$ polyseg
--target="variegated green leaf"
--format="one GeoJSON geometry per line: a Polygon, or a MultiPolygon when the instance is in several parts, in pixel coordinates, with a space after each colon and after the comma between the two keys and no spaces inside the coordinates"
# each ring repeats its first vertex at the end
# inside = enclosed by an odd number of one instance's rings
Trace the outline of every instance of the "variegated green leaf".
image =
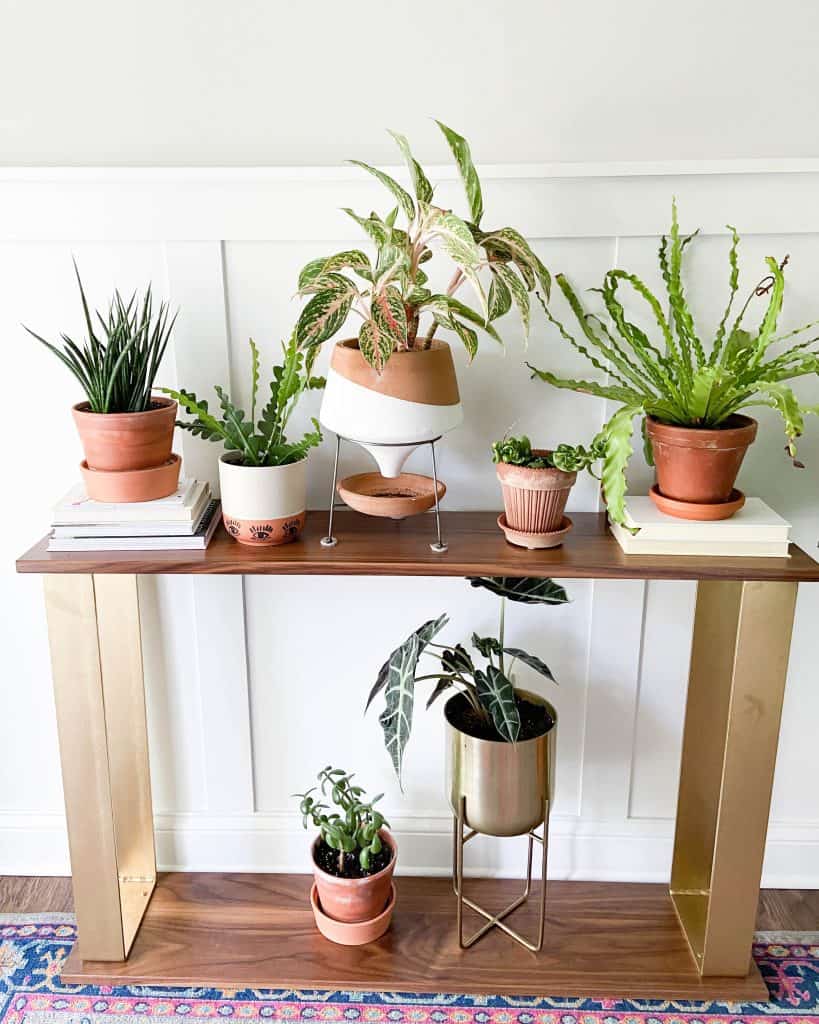
{"type": "Polygon", "coordinates": [[[384,223],[376,214],[372,213],[366,217],[359,215],[349,208],[342,208],[342,210],[358,224],[367,234],[377,246],[385,245],[390,238],[391,232],[389,226],[384,223]]]}
{"type": "Polygon", "coordinates": [[[565,589],[552,579],[536,577],[469,577],[470,586],[487,589],[498,596],[520,603],[557,605],[567,603],[569,599],[565,589]]]}
{"type": "Polygon", "coordinates": [[[413,633],[401,647],[389,659],[386,683],[386,705],[379,718],[383,730],[385,747],[391,760],[400,785],[402,778],[403,754],[411,733],[414,703],[415,672],[421,648],[417,634],[413,633]]]}
{"type": "Polygon", "coordinates": [[[398,202],[408,220],[412,221],[415,216],[415,205],[413,199],[400,184],[389,175],[375,167],[358,160],[351,160],[350,163],[363,169],[372,175],[378,180],[391,192],[398,202]]]}
{"type": "Polygon", "coordinates": [[[512,683],[496,666],[489,664],[485,671],[478,670],[475,674],[476,687],[479,699],[484,709],[488,712],[499,735],[508,742],[516,743],[520,730],[520,717],[512,683]]]}
{"type": "Polygon", "coordinates": [[[517,647],[503,647],[504,653],[521,662],[552,681],[556,682],[552,673],[548,666],[538,657],[517,647]]]}
{"type": "Polygon", "coordinates": [[[346,320],[351,308],[355,290],[351,287],[346,291],[340,289],[324,291],[317,294],[307,303],[298,321],[296,328],[296,335],[300,348],[306,348],[319,344],[328,339],[342,327],[346,320]]]}
{"type": "Polygon", "coordinates": [[[476,332],[458,320],[453,315],[445,320],[441,318],[442,325],[449,327],[456,333],[464,345],[469,355],[470,363],[478,352],[478,338],[476,332]]]}
{"type": "Polygon", "coordinates": [[[524,337],[528,339],[530,324],[530,303],[529,294],[523,282],[511,267],[502,263],[495,263],[490,265],[493,274],[500,279],[509,291],[518,309],[524,329],[524,337]]]}
{"type": "Polygon", "coordinates": [[[406,312],[400,292],[393,285],[374,295],[372,299],[372,318],[378,326],[379,330],[391,338],[394,345],[399,346],[405,345],[407,340],[407,325],[406,312]]]}
{"type": "Polygon", "coordinates": [[[483,202],[480,182],[472,160],[469,144],[466,139],[441,122],[435,121],[444,135],[456,160],[468,199],[471,218],[475,225],[479,225],[483,215],[483,202]]]}
{"type": "Polygon", "coordinates": [[[445,316],[449,315],[456,316],[480,328],[496,341],[502,344],[502,340],[496,329],[489,322],[485,321],[479,313],[463,303],[453,296],[442,294],[435,294],[425,301],[424,306],[445,316]]]}
{"type": "Polygon", "coordinates": [[[526,280],[529,290],[535,289],[535,277],[548,299],[550,295],[551,285],[551,277],[548,270],[522,235],[515,228],[506,227],[483,236],[481,243],[487,252],[514,261],[526,280]]]}
{"type": "Polygon", "coordinates": [[[492,321],[506,314],[510,310],[512,299],[510,290],[498,276],[493,273],[488,294],[488,304],[489,320],[492,321]]]}
{"type": "Polygon", "coordinates": [[[374,320],[370,319],[363,323],[359,332],[359,348],[367,363],[380,373],[394,350],[394,343],[392,337],[386,332],[382,330],[374,320]]]}
{"type": "Polygon", "coordinates": [[[299,291],[303,292],[307,287],[317,291],[317,284],[320,288],[322,278],[326,275],[344,269],[370,271],[370,262],[366,254],[359,250],[349,250],[327,257],[318,258],[309,262],[301,271],[298,282],[299,291]]]}
{"type": "Polygon", "coordinates": [[[428,204],[433,198],[433,189],[418,161],[413,156],[407,138],[403,135],[393,131],[388,132],[397,144],[402,152],[410,174],[417,199],[428,204]]]}

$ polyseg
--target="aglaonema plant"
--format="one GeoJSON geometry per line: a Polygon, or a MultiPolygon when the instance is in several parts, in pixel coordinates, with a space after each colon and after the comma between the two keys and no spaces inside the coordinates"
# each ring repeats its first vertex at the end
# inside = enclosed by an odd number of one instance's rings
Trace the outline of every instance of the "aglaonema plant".
{"type": "Polygon", "coordinates": [[[670,234],[661,238],[659,264],[666,292],[666,307],[637,275],[621,269],[609,270],[599,290],[608,319],[587,310],[564,274],[554,278],[579,326],[581,337],[577,339],[553,313],[547,301],[540,299],[548,319],[563,337],[607,377],[606,383],[569,379],[527,363],[535,376],[555,386],[608,399],[620,406],[591,444],[602,451],[601,483],[610,518],[624,524],[626,482],[625,470],[632,453],[633,420],[642,417],[646,459],[653,464],[651,446],[645,435],[645,416],[676,426],[712,428],[724,423],[732,414],[751,407],[767,406],[780,412],[784,425],[787,450],[796,465],[796,441],[803,431],[805,415],[819,413],[819,406],[802,404],[786,381],[819,373],[819,354],[812,350],[819,337],[776,348],[815,326],[819,320],[783,334],[776,329],[783,302],[787,259],[766,258],[767,274],[754,286],[737,311],[734,307],[739,288],[738,233],[729,225],[732,237],[729,253],[729,296],[724,312],[709,341],[696,324],[683,287],[683,253],[697,233],[681,235],[674,202],[670,234]],[[621,285],[629,287],[645,304],[654,327],[647,332],[630,320],[617,292],[621,285]],[[748,329],[747,320],[754,299],[767,299],[757,327],[748,329]]]}
{"type": "Polygon", "coordinates": [[[505,634],[505,608],[507,600],[528,604],[559,605],[569,601],[565,589],[549,578],[474,577],[469,579],[472,586],[485,588],[500,597],[499,627],[497,637],[472,634],[471,643],[475,656],[461,642],[454,645],[437,643],[435,639],[449,621],[448,615],[443,614],[422,624],[394,650],[382,666],[367,700],[365,711],[380,693],[384,692],[385,706],[379,718],[386,748],[400,784],[402,773],[404,752],[412,730],[416,683],[428,681],[436,682],[426,703],[428,709],[442,694],[453,691],[462,693],[477,717],[493,729],[499,741],[517,742],[521,724],[513,673],[515,662],[520,662],[554,682],[552,672],[541,658],[517,647],[507,646],[505,634]],[[423,654],[432,659],[434,666],[430,672],[418,675],[419,662],[423,654]]]}
{"type": "Polygon", "coordinates": [[[311,375],[313,359],[299,350],[296,339],[293,334],[288,342],[282,345],[283,361],[273,367],[268,400],[261,409],[258,422],[256,418],[260,377],[260,355],[254,340],[250,339],[251,359],[251,402],[249,419],[245,419],[245,411],[236,405],[221,386],[214,386],[221,409],[221,418],[210,411],[207,400],[200,400],[194,393],[183,390],[163,389],[164,393],[175,399],[183,409],[194,417],[191,421],[178,421],[177,426],[212,442],[222,443],[227,451],[239,453],[243,464],[249,466],[282,466],[297,462],[306,457],[309,450],[321,443],[322,435],[317,419],[312,419],[314,430],[306,432],[298,441],[289,441],[286,435],[288,423],[302,395],[307,391],[324,387],[325,379],[311,375]]]}
{"type": "Polygon", "coordinates": [[[380,372],[394,352],[429,349],[439,328],[454,332],[473,358],[478,349],[477,327],[498,342],[502,341],[493,323],[515,305],[528,336],[530,317],[530,293],[538,286],[548,297],[551,282],[549,272],[518,230],[508,227],[488,230],[483,227],[483,194],[466,139],[437,121],[458,165],[469,205],[468,220],[434,203],[434,189],[403,135],[391,133],[406,161],[414,195],[383,171],[357,160],[349,161],[372,175],[387,188],[396,204],[383,218],[374,212],[364,216],[345,208],[375,246],[374,260],[358,248],[311,260],[301,271],[298,282],[299,296],[310,297],[295,327],[300,346],[308,350],[331,338],[343,327],[351,311],[360,319],[357,334],[360,351],[368,363],[380,372]],[[431,290],[425,265],[440,251],[454,268],[445,292],[431,290]],[[455,296],[465,283],[470,284],[474,307],[455,296]]]}

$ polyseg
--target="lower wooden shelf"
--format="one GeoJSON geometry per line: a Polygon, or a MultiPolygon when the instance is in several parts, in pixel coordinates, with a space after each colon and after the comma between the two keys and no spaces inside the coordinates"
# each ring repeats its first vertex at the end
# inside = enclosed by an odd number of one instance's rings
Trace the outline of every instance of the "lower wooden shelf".
{"type": "MultiPolygon", "coordinates": [[[[396,878],[398,900],[392,928],[381,940],[366,947],[349,948],[331,945],[316,932],[308,900],[311,878],[303,875],[191,873],[161,874],[128,960],[121,963],[85,962],[76,946],[62,971],[62,981],[73,984],[205,985],[230,989],[265,988],[380,990],[535,996],[721,999],[746,1002],[768,1000],[767,988],[753,963],[746,978],[700,978],[664,885],[557,882],[549,883],[545,945],[540,954],[528,953],[496,930],[467,952],[459,949],[455,932],[455,903],[449,878],[396,878]]],[[[469,879],[465,890],[492,911],[510,902],[520,890],[521,881],[469,879]]],[[[519,930],[535,929],[536,908],[521,908],[512,918],[519,930]]]]}

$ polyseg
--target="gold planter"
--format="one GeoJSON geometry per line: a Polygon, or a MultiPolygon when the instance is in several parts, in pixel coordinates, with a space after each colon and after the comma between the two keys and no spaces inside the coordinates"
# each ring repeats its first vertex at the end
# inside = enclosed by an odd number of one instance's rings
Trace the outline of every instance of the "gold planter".
{"type": "Polygon", "coordinates": [[[464,803],[465,825],[479,833],[496,836],[512,836],[526,834],[544,822],[553,790],[553,785],[557,713],[551,704],[536,694],[518,690],[525,699],[544,706],[555,724],[545,735],[515,743],[479,739],[466,734],[453,725],[452,717],[467,699],[460,694],[450,698],[445,707],[447,738],[447,772],[449,800],[454,813],[458,814],[462,799],[464,803]]]}

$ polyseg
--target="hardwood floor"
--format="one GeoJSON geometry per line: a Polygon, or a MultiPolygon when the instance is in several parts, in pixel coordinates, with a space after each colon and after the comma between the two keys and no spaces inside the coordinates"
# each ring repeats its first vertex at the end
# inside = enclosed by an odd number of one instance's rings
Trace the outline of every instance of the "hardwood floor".
{"type": "MultiPolygon", "coordinates": [[[[22,913],[42,911],[70,912],[73,907],[70,879],[65,877],[0,876],[0,912],[18,912],[22,913]]],[[[766,889],[761,892],[757,923],[758,930],[796,930],[819,931],[819,890],[766,889]]]]}

